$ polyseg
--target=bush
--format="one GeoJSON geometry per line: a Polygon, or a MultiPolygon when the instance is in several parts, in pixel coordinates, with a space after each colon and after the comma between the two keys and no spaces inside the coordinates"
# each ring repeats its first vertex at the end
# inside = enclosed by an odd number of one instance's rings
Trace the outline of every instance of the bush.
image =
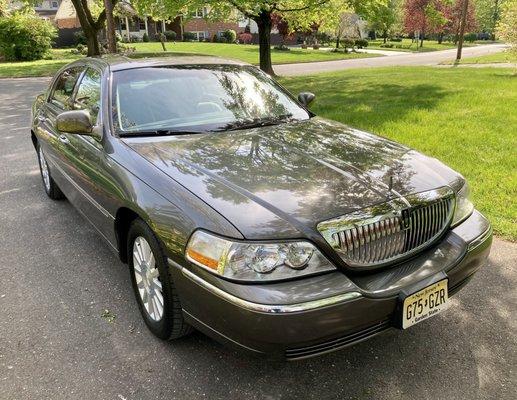
{"type": "Polygon", "coordinates": [[[402,38],[398,37],[395,37],[388,39],[392,42],[402,42],[402,38]]]}
{"type": "Polygon", "coordinates": [[[192,32],[184,32],[183,35],[183,41],[193,41],[197,40],[196,34],[192,32]]]}
{"type": "Polygon", "coordinates": [[[164,32],[165,36],[168,41],[175,41],[177,35],[175,31],[168,30],[164,32]]]}
{"type": "Polygon", "coordinates": [[[222,36],[225,38],[227,43],[233,43],[236,41],[237,35],[235,31],[231,29],[229,29],[224,31],[222,36]]]}
{"type": "Polygon", "coordinates": [[[163,41],[167,40],[166,39],[165,35],[163,33],[159,32],[154,35],[154,40],[157,42],[161,42],[163,38],[163,41]]]}
{"type": "Polygon", "coordinates": [[[477,34],[475,33],[469,33],[464,35],[464,40],[471,43],[477,40],[477,34]]]}
{"type": "Polygon", "coordinates": [[[146,32],[143,34],[142,41],[145,42],[149,42],[149,37],[147,33],[146,32]]]}
{"type": "Polygon", "coordinates": [[[355,40],[350,38],[344,38],[341,42],[345,47],[349,48],[353,48],[355,44],[355,40]]]}
{"type": "Polygon", "coordinates": [[[247,44],[251,44],[253,37],[251,33],[243,32],[245,33],[241,33],[238,35],[238,39],[239,43],[247,44]]]}
{"type": "Polygon", "coordinates": [[[356,39],[355,42],[356,47],[359,48],[366,48],[368,45],[368,40],[364,39],[356,39]]]}
{"type": "Polygon", "coordinates": [[[49,22],[38,17],[34,13],[22,12],[16,12],[8,16],[0,18],[0,52],[4,57],[6,61],[26,61],[42,59],[48,54],[51,47],[52,41],[57,35],[55,27],[49,22]]]}
{"type": "Polygon", "coordinates": [[[75,41],[76,44],[81,44],[86,45],[86,36],[85,36],[83,31],[81,30],[79,31],[78,31],[73,34],[75,41]]]}
{"type": "Polygon", "coordinates": [[[390,43],[382,43],[381,42],[380,47],[387,48],[393,48],[394,46],[394,44],[390,43]]]}
{"type": "Polygon", "coordinates": [[[290,51],[290,48],[284,45],[280,45],[282,44],[274,46],[275,51],[276,50],[283,51],[290,51]]]}
{"type": "Polygon", "coordinates": [[[330,34],[329,34],[325,32],[316,32],[315,37],[318,42],[323,45],[329,46],[333,40],[330,34]]]}
{"type": "MultiPolygon", "coordinates": [[[[115,32],[115,38],[116,42],[120,42],[122,41],[122,37],[120,33],[119,32],[115,32]]],[[[84,42],[83,44],[85,44],[84,42]]],[[[81,32],[82,34],[82,31],[81,32]]],[[[84,37],[84,34],[83,35],[84,37]]]]}

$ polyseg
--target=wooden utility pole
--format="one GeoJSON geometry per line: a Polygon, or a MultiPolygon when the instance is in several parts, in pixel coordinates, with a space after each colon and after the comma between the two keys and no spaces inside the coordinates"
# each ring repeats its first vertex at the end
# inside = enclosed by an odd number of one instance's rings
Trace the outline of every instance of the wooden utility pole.
{"type": "Polygon", "coordinates": [[[463,0],[463,4],[461,17],[460,28],[457,52],[456,61],[458,62],[461,60],[463,44],[467,17],[469,0],[463,0]]]}
{"type": "Polygon", "coordinates": [[[113,5],[112,0],[104,0],[104,4],[106,12],[106,27],[107,49],[107,53],[117,53],[117,48],[115,32],[115,25],[113,13],[113,5]]]}

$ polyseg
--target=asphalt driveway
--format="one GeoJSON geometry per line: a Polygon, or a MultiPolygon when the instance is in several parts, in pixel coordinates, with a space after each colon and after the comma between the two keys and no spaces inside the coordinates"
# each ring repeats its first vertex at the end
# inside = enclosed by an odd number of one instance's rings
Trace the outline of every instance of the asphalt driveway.
{"type": "Polygon", "coordinates": [[[468,286],[455,297],[449,310],[406,331],[393,330],[348,349],[315,359],[293,363],[273,363],[235,353],[199,333],[176,342],[163,342],[153,337],[142,322],[135,303],[126,266],[119,262],[89,224],[65,201],[53,202],[45,196],[29,134],[29,108],[34,95],[44,87],[45,79],[0,80],[0,399],[159,399],[163,398],[254,399],[392,399],[514,399],[517,389],[517,246],[499,240],[495,241],[489,265],[480,271],[468,286]]]}

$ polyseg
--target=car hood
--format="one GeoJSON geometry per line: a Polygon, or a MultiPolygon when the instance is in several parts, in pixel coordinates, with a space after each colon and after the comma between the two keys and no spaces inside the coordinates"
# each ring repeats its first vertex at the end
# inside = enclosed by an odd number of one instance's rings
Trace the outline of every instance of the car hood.
{"type": "Polygon", "coordinates": [[[255,239],[305,237],[314,231],[318,222],[386,201],[390,195],[389,186],[393,188],[391,195],[403,195],[437,188],[446,185],[455,185],[462,177],[440,162],[394,142],[346,126],[336,122],[314,117],[309,120],[253,129],[217,133],[123,139],[126,143],[158,168],[199,197],[229,220],[246,238],[255,239]]]}

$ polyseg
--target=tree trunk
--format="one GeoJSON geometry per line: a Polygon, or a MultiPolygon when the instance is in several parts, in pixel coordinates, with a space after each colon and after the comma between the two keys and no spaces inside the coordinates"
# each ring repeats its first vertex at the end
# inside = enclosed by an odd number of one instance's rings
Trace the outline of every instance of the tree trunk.
{"type": "Polygon", "coordinates": [[[107,53],[117,53],[117,46],[115,32],[115,25],[113,13],[113,5],[111,0],[104,0],[104,4],[106,12],[106,27],[107,49],[107,53]]]}
{"type": "Polygon", "coordinates": [[[443,40],[443,33],[439,33],[438,36],[438,44],[442,44],[443,40]]]}
{"type": "Polygon", "coordinates": [[[456,61],[460,61],[462,56],[462,51],[464,36],[466,25],[466,21],[468,10],[468,0],[463,0],[463,5],[462,10],[461,21],[458,44],[457,52],[456,61]]]}
{"type": "Polygon", "coordinates": [[[97,31],[83,28],[83,31],[85,35],[87,44],[87,56],[91,57],[92,56],[97,56],[101,54],[100,50],[100,46],[97,34],[99,33],[97,31]]]}
{"type": "Polygon", "coordinates": [[[261,10],[258,16],[254,20],[257,24],[258,28],[259,42],[259,61],[260,69],[269,74],[274,76],[271,59],[271,31],[272,27],[271,12],[266,10],[261,10]]]}
{"type": "Polygon", "coordinates": [[[383,43],[387,43],[387,32],[385,29],[383,32],[383,43]]]}
{"type": "Polygon", "coordinates": [[[335,48],[338,49],[340,44],[340,39],[339,34],[336,38],[336,41],[335,48]]]}

